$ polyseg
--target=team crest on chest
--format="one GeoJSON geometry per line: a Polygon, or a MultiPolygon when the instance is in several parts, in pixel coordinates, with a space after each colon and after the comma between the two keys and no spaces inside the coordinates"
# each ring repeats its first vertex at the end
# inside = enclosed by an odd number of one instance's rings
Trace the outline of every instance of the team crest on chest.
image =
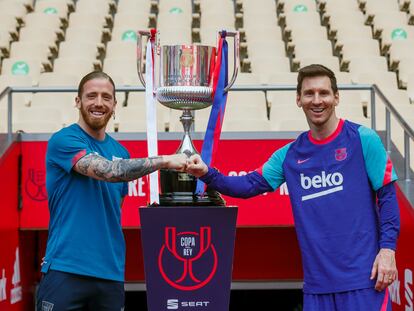
{"type": "Polygon", "coordinates": [[[345,160],[347,156],[347,152],[346,148],[340,148],[335,150],[335,158],[337,161],[341,161],[345,160]]]}

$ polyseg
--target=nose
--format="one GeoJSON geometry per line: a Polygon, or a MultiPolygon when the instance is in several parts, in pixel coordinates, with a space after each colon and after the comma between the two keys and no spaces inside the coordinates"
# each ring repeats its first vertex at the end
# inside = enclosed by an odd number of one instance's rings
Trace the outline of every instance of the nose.
{"type": "Polygon", "coordinates": [[[317,93],[315,93],[313,99],[313,103],[316,104],[320,104],[322,101],[320,95],[317,93]]]}
{"type": "Polygon", "coordinates": [[[95,106],[103,106],[103,100],[102,96],[98,95],[100,96],[97,96],[95,102],[95,106]]]}

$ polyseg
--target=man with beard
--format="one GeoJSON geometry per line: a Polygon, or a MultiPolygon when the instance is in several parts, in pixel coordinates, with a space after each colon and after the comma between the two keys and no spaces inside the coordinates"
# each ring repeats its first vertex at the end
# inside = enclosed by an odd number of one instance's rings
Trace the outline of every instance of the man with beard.
{"type": "Polygon", "coordinates": [[[46,158],[46,182],[50,215],[49,232],[46,252],[41,269],[43,276],[38,289],[37,302],[38,310],[94,310],[121,311],[124,305],[124,283],[125,244],[121,226],[121,207],[123,199],[128,190],[127,182],[141,177],[162,168],[184,170],[187,158],[185,154],[179,154],[146,158],[130,159],[128,151],[105,132],[108,121],[113,115],[116,104],[114,81],[104,72],[90,72],[80,82],[75,106],[80,110],[79,121],[55,133],[48,142],[46,158]]]}

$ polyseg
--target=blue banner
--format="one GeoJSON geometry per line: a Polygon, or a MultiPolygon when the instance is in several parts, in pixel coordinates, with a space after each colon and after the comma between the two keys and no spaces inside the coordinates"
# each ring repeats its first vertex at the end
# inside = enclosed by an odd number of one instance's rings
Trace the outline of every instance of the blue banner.
{"type": "MultiPolygon", "coordinates": [[[[218,65],[219,71],[215,72],[216,80],[214,86],[214,97],[211,111],[202,147],[201,156],[204,162],[209,166],[213,165],[214,155],[217,151],[217,147],[220,137],[227,99],[227,92],[223,91],[228,84],[228,45],[225,37],[226,35],[224,31],[222,36],[220,39],[218,53],[218,65]]],[[[204,192],[204,184],[201,180],[197,180],[197,184],[196,193],[200,195],[204,192]]]]}

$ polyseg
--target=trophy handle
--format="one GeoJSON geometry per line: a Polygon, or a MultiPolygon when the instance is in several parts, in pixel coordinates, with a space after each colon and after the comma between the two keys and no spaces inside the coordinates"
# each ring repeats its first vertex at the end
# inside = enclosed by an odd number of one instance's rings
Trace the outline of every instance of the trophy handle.
{"type": "Polygon", "coordinates": [[[140,80],[144,87],[146,87],[145,79],[142,70],[143,55],[142,48],[142,36],[147,36],[150,40],[154,35],[155,37],[155,29],[153,30],[148,30],[138,31],[137,38],[137,68],[138,76],[140,80]]]}
{"type": "MultiPolygon", "coordinates": [[[[234,59],[233,74],[231,79],[227,86],[225,87],[224,92],[228,92],[231,87],[234,83],[237,77],[239,66],[239,55],[240,37],[239,32],[228,32],[226,31],[227,36],[233,37],[234,47],[234,59]]],[[[220,31],[219,33],[221,37],[221,35],[223,31],[220,31]]]]}

